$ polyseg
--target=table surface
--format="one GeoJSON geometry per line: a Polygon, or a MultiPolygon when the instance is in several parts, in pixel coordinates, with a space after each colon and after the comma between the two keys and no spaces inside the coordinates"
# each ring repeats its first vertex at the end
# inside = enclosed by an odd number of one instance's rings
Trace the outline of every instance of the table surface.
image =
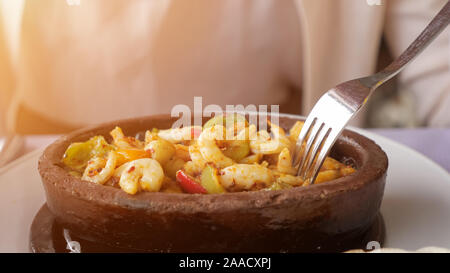
{"type": "MultiPolygon", "coordinates": [[[[412,129],[369,129],[368,131],[381,135],[405,145],[423,154],[450,172],[450,128],[416,128],[412,129]]],[[[33,135],[25,137],[25,146],[21,153],[22,155],[42,147],[46,146],[55,140],[59,136],[53,135],[33,135]]]]}
{"type": "Polygon", "coordinates": [[[423,154],[441,166],[449,172],[450,172],[450,128],[419,128],[415,129],[373,129],[367,130],[381,135],[405,145],[423,154]]]}

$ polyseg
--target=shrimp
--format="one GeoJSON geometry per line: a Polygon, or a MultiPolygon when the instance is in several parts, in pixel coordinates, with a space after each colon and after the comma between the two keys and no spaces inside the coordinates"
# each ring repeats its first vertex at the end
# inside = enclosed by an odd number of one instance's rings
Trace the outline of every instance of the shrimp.
{"type": "Polygon", "coordinates": [[[250,141],[268,141],[270,138],[270,134],[265,130],[263,130],[257,131],[256,125],[252,124],[250,124],[250,125],[248,128],[249,133],[249,137],[250,141]]]}
{"type": "Polygon", "coordinates": [[[182,169],[188,174],[195,177],[196,176],[198,176],[202,171],[203,169],[204,168],[197,165],[192,161],[189,161],[184,164],[182,169]]]}
{"type": "Polygon", "coordinates": [[[154,128],[154,130],[147,130],[145,133],[145,145],[147,145],[152,141],[160,139],[160,137],[158,137],[158,130],[157,132],[154,128]]]}
{"type": "Polygon", "coordinates": [[[267,131],[263,130],[258,131],[257,134],[252,137],[250,141],[250,147],[252,152],[256,154],[258,153],[265,154],[276,154],[281,152],[285,148],[291,146],[291,143],[287,137],[283,129],[278,126],[274,124],[271,124],[271,131],[275,138],[271,139],[267,131]]]}
{"type": "Polygon", "coordinates": [[[280,153],[278,156],[277,166],[277,170],[282,173],[290,174],[294,174],[296,173],[296,169],[293,167],[292,166],[292,159],[288,148],[284,148],[280,153]]]}
{"type": "MultiPolygon", "coordinates": [[[[256,131],[256,126],[253,124],[249,126],[241,129],[242,130],[239,130],[234,138],[234,140],[236,140],[247,141],[251,139],[251,137],[255,135],[256,131]]],[[[227,131],[227,138],[228,136],[228,129],[227,131]]]]}
{"type": "Polygon", "coordinates": [[[191,160],[190,156],[189,149],[190,146],[179,144],[175,144],[175,156],[184,160],[185,161],[189,161],[191,160]]]}
{"type": "Polygon", "coordinates": [[[111,137],[112,136],[113,140],[113,144],[122,149],[143,149],[144,145],[142,142],[133,137],[129,137],[125,136],[121,128],[116,126],[115,129],[110,132],[111,137]]]}
{"type": "Polygon", "coordinates": [[[99,184],[103,184],[114,174],[117,161],[117,155],[114,151],[110,151],[108,155],[107,159],[100,157],[95,157],[88,161],[87,165],[82,176],[82,179],[87,181],[92,182],[99,184]]]}
{"type": "Polygon", "coordinates": [[[195,176],[200,173],[201,173],[207,163],[204,159],[199,150],[197,145],[192,145],[190,146],[189,147],[189,153],[191,161],[188,161],[184,164],[183,169],[190,175],[195,176]]]}
{"type": "Polygon", "coordinates": [[[289,138],[290,138],[292,142],[296,143],[301,130],[302,130],[304,123],[303,121],[296,121],[296,122],[291,128],[289,132],[289,138]]]}
{"type": "Polygon", "coordinates": [[[204,159],[197,145],[192,145],[190,146],[189,147],[189,154],[191,159],[193,163],[201,168],[202,168],[206,165],[207,161],[204,159]]]}
{"type": "Polygon", "coordinates": [[[248,164],[259,163],[259,162],[263,157],[263,155],[261,154],[252,154],[240,160],[238,163],[244,164],[248,164]]]}
{"type": "Polygon", "coordinates": [[[132,161],[125,163],[116,168],[114,172],[113,177],[119,178],[119,180],[121,176],[125,170],[129,167],[128,163],[129,163],[132,161]]]}
{"type": "Polygon", "coordinates": [[[222,186],[232,191],[249,190],[255,187],[262,186],[267,186],[271,184],[273,180],[273,176],[271,171],[267,168],[263,166],[256,164],[237,164],[224,168],[220,172],[219,180],[222,186]]]}
{"type": "Polygon", "coordinates": [[[202,130],[202,126],[187,126],[189,127],[176,128],[164,130],[160,130],[158,133],[159,137],[168,141],[172,143],[179,143],[185,141],[194,140],[199,135],[202,130]]]}
{"type": "Polygon", "coordinates": [[[144,159],[139,159],[126,163],[124,169],[123,167],[119,182],[119,186],[126,192],[129,194],[135,194],[141,190],[152,192],[158,192],[161,188],[164,177],[164,172],[160,164],[156,160],[149,158],[142,158],[144,159]]]}
{"type": "Polygon", "coordinates": [[[215,125],[215,126],[204,129],[200,136],[198,140],[198,144],[199,150],[203,158],[208,162],[214,163],[218,168],[224,168],[233,165],[234,161],[230,158],[224,155],[221,150],[217,145],[216,140],[222,140],[226,132],[226,128],[220,125],[215,125]]]}
{"type": "Polygon", "coordinates": [[[274,174],[276,182],[290,185],[291,186],[296,186],[303,185],[304,181],[300,176],[296,176],[282,173],[276,173],[274,174]]]}

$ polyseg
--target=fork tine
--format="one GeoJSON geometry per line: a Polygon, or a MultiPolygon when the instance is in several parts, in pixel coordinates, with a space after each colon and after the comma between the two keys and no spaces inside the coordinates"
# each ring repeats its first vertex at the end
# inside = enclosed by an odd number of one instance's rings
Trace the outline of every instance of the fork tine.
{"type": "Polygon", "coordinates": [[[304,176],[306,172],[306,171],[312,163],[312,156],[314,151],[318,141],[319,143],[321,140],[320,136],[325,123],[321,122],[320,123],[316,121],[314,128],[313,128],[310,136],[307,141],[304,153],[304,160],[302,163],[300,170],[300,176],[304,176]]]}
{"type": "Polygon", "coordinates": [[[320,169],[330,149],[334,144],[337,139],[337,137],[340,133],[343,130],[338,130],[331,128],[330,128],[323,145],[320,150],[317,159],[316,163],[311,174],[311,179],[308,183],[312,184],[314,183],[320,169]]]}
{"type": "Polygon", "coordinates": [[[323,123],[319,124],[315,118],[315,122],[312,126],[311,131],[307,137],[306,142],[306,144],[303,153],[301,163],[300,163],[297,175],[300,173],[302,173],[306,163],[308,162],[311,150],[311,149],[316,141],[317,138],[319,133],[323,126],[323,123]]]}
{"type": "Polygon", "coordinates": [[[318,137],[319,142],[314,144],[314,146],[311,155],[309,156],[309,160],[306,166],[302,175],[302,177],[304,180],[308,177],[312,177],[314,174],[314,172],[311,173],[312,170],[315,169],[319,162],[317,159],[318,155],[319,156],[325,142],[331,130],[332,129],[328,127],[323,124],[323,128],[320,133],[318,137]]]}
{"type": "Polygon", "coordinates": [[[296,146],[295,155],[293,161],[293,165],[298,171],[304,159],[303,153],[303,143],[306,141],[315,122],[315,118],[308,118],[305,122],[296,142],[296,146]]]}

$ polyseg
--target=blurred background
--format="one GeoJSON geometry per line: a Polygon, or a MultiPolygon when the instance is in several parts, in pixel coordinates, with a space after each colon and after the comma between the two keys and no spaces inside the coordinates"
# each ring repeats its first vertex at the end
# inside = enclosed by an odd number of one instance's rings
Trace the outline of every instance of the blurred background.
{"type": "MultiPolygon", "coordinates": [[[[193,96],[203,96],[203,104],[280,105],[280,112],[306,115],[320,96],[330,88],[343,81],[371,74],[385,66],[408,46],[448,0],[392,0],[376,1],[352,0],[140,0],[0,0],[0,135],[13,134],[60,134],[84,126],[110,120],[161,113],[169,113],[175,104],[193,105],[193,96]]],[[[450,29],[446,29],[433,44],[395,79],[376,92],[369,104],[353,123],[365,127],[450,127],[450,29]]]]}

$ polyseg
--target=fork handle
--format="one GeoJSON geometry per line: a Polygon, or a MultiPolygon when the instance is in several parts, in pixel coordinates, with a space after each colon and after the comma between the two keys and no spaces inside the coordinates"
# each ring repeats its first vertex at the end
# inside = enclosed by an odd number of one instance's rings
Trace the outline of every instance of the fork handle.
{"type": "Polygon", "coordinates": [[[364,78],[360,80],[365,86],[370,88],[373,90],[399,73],[404,67],[424,50],[450,23],[450,0],[444,6],[423,31],[405,51],[389,65],[381,71],[369,77],[364,78]]]}

